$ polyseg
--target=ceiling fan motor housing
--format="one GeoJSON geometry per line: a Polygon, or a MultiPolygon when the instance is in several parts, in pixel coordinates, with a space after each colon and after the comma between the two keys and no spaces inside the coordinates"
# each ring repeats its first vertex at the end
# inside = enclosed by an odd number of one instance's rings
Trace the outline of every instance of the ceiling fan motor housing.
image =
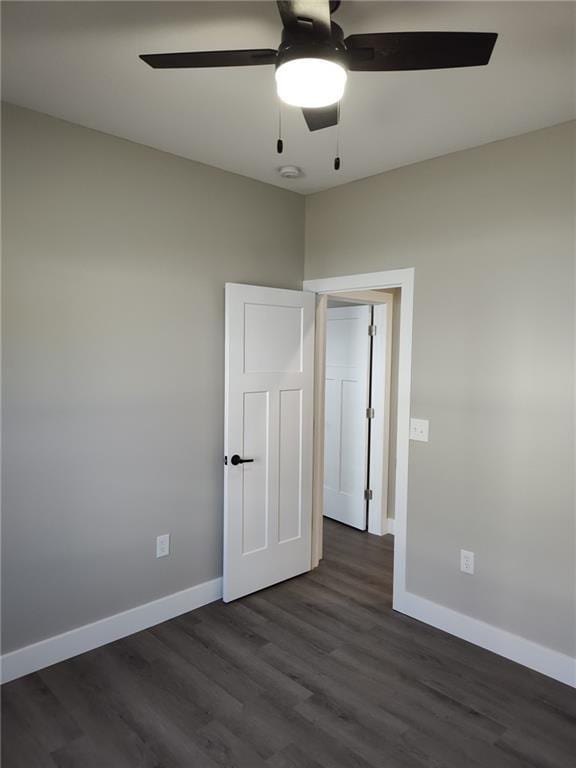
{"type": "Polygon", "coordinates": [[[276,69],[289,61],[305,58],[317,58],[334,62],[348,70],[343,30],[332,21],[330,37],[321,36],[306,28],[284,28],[282,34],[282,40],[278,50],[276,62],[276,69]]]}

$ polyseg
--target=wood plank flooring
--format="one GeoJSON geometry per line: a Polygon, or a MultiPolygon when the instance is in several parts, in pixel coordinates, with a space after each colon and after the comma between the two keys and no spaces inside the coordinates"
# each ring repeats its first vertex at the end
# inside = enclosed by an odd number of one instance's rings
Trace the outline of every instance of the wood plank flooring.
{"type": "Polygon", "coordinates": [[[576,692],[545,677],[391,611],[393,539],[376,537],[325,521],[325,559],[317,570],[229,605],[215,604],[3,686],[3,768],[469,768],[576,768],[576,692]]]}

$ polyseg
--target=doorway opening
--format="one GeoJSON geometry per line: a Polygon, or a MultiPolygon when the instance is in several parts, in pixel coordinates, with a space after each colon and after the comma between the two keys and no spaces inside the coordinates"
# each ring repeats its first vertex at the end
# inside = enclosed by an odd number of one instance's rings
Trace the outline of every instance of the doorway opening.
{"type": "MultiPolygon", "coordinates": [[[[392,608],[406,613],[406,541],[411,369],[414,290],[414,268],[309,280],[304,282],[304,290],[316,293],[316,313],[314,423],[314,453],[312,551],[311,567],[315,568],[323,557],[323,537],[324,521],[345,533],[349,531],[361,540],[366,540],[366,534],[334,524],[324,516],[325,454],[326,366],[327,332],[329,300],[348,303],[351,298],[361,305],[372,305],[374,314],[379,303],[375,299],[385,293],[393,295],[391,324],[389,396],[388,403],[387,452],[385,439],[375,440],[373,431],[370,442],[370,483],[365,490],[373,490],[372,516],[368,505],[367,530],[376,534],[383,543],[387,533],[394,533],[393,584],[392,608]],[[383,485],[376,484],[372,470],[375,450],[380,452],[380,464],[387,474],[383,485]],[[386,500],[374,504],[374,490],[380,489],[386,500]],[[378,509],[386,513],[379,516],[380,529],[372,528],[373,520],[379,517],[373,513],[378,509]],[[384,460],[385,450],[389,461],[384,460]]],[[[376,372],[373,359],[372,381],[385,382],[385,371],[376,372]]]]}
{"type": "Polygon", "coordinates": [[[371,563],[376,569],[374,577],[380,579],[381,599],[392,604],[394,541],[393,533],[394,485],[389,478],[394,478],[396,457],[395,432],[390,423],[396,421],[397,390],[393,383],[397,381],[397,359],[398,311],[401,299],[401,288],[325,294],[323,362],[324,372],[324,461],[322,527],[322,559],[337,559],[339,564],[349,570],[352,579],[360,563],[371,563]]]}
{"type": "Polygon", "coordinates": [[[395,472],[395,433],[391,426],[391,415],[396,413],[397,399],[396,382],[398,334],[397,310],[400,305],[401,288],[327,294],[325,312],[324,385],[324,459],[322,536],[323,544],[323,560],[330,570],[332,580],[343,578],[338,569],[345,569],[346,589],[352,587],[363,592],[377,589],[382,605],[392,605],[394,542],[393,536],[394,486],[389,483],[395,472]]]}
{"type": "Polygon", "coordinates": [[[395,353],[394,339],[398,328],[394,321],[394,303],[398,303],[400,288],[386,291],[368,291],[327,294],[325,315],[324,436],[323,516],[345,525],[380,536],[390,533],[393,525],[393,497],[389,492],[389,478],[395,474],[395,439],[390,437],[390,414],[395,411],[396,393],[392,385],[392,371],[395,353]]]}

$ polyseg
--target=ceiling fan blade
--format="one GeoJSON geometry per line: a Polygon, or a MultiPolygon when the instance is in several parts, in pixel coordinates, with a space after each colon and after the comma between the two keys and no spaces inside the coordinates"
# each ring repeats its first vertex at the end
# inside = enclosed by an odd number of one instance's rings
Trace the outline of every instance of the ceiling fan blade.
{"type": "Polygon", "coordinates": [[[302,108],[302,111],[307,124],[310,131],[314,131],[334,126],[338,124],[338,103],[327,107],[319,108],[302,108]]]}
{"type": "Polygon", "coordinates": [[[277,0],[277,5],[284,27],[289,30],[301,29],[306,26],[311,27],[311,31],[320,36],[330,36],[331,29],[330,8],[329,0],[277,0]]]}
{"type": "Polygon", "coordinates": [[[152,68],[198,68],[251,66],[272,64],[276,61],[277,51],[273,49],[250,49],[246,50],[166,53],[162,54],[143,54],[139,57],[152,68]]]}
{"type": "Polygon", "coordinates": [[[497,33],[459,32],[389,32],[391,33],[360,34],[348,36],[345,41],[348,51],[349,69],[353,71],[395,71],[480,66],[488,64],[497,38],[497,33]]]}

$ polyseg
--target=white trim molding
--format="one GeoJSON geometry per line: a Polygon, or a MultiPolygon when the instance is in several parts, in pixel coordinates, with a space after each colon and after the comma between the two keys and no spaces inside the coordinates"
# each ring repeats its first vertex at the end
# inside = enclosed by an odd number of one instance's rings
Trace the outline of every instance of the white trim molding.
{"type": "Polygon", "coordinates": [[[389,518],[389,516],[386,520],[386,527],[385,534],[392,535],[396,534],[395,533],[395,522],[394,518],[389,518]]]}
{"type": "Polygon", "coordinates": [[[370,383],[372,400],[371,405],[375,408],[371,424],[370,439],[369,468],[370,488],[373,494],[371,502],[368,506],[368,532],[379,536],[387,534],[390,442],[391,375],[392,323],[394,303],[393,294],[384,292],[372,292],[382,297],[382,301],[373,305],[373,323],[377,330],[372,346],[372,378],[370,383]]]}
{"type": "Polygon", "coordinates": [[[5,683],[148,628],[220,599],[222,595],[222,579],[218,578],[166,596],[156,600],[32,644],[3,655],[1,659],[1,682],[5,683]]]}
{"type": "Polygon", "coordinates": [[[529,668],[570,686],[576,687],[576,659],[495,626],[456,611],[410,592],[405,592],[398,600],[394,607],[402,613],[529,668]]]}

